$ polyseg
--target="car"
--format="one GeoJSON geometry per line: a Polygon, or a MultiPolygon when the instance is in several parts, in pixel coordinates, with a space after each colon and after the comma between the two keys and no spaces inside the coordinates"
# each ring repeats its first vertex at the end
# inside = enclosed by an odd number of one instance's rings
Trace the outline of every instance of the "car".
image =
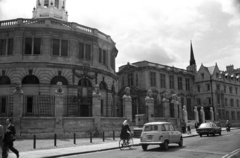
{"type": "Polygon", "coordinates": [[[140,138],[140,143],[142,147],[143,150],[146,151],[148,146],[151,145],[160,145],[164,150],[168,150],[168,145],[173,143],[177,144],[181,147],[183,146],[183,142],[182,133],[174,128],[173,124],[169,122],[152,122],[144,124],[142,132],[140,138]]]}
{"type": "Polygon", "coordinates": [[[208,137],[211,133],[214,137],[216,133],[217,134],[221,135],[221,131],[222,131],[221,127],[217,126],[214,122],[205,122],[207,123],[203,123],[196,129],[198,130],[196,130],[200,137],[202,137],[202,135],[207,135],[208,137]]]}

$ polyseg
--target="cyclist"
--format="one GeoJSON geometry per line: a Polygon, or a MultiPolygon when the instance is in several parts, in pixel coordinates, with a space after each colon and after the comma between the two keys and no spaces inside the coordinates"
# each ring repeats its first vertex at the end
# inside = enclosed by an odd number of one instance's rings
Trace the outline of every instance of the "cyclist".
{"type": "Polygon", "coordinates": [[[127,120],[123,120],[125,121],[123,122],[121,132],[120,137],[123,141],[124,145],[125,144],[125,140],[127,140],[127,143],[129,143],[130,135],[131,131],[128,123],[127,120]]]}

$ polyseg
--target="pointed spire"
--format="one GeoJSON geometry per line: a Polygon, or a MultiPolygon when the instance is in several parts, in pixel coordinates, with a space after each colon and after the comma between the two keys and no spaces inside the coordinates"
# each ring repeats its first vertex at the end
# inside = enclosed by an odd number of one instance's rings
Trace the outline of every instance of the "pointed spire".
{"type": "Polygon", "coordinates": [[[192,41],[191,39],[190,46],[190,67],[192,65],[196,65],[196,64],[193,51],[192,45],[192,41]]]}

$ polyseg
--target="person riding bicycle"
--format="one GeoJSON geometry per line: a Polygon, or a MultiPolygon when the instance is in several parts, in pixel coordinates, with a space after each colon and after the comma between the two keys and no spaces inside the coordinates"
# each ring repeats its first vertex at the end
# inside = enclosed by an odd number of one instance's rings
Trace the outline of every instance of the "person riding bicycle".
{"type": "Polygon", "coordinates": [[[226,128],[227,132],[231,132],[230,131],[231,126],[228,120],[226,122],[226,128]]]}
{"type": "Polygon", "coordinates": [[[121,131],[120,138],[123,140],[124,144],[126,139],[128,144],[129,143],[130,135],[131,131],[128,123],[127,120],[123,120],[125,121],[123,122],[121,131]]]}

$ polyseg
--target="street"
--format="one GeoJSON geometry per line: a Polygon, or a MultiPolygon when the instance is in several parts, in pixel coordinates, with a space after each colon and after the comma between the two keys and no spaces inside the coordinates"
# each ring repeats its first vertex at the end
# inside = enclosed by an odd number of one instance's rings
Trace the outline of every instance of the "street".
{"type": "Polygon", "coordinates": [[[208,137],[204,135],[202,138],[198,136],[194,137],[184,138],[184,146],[179,148],[177,144],[169,144],[169,150],[165,151],[158,146],[157,145],[153,146],[149,146],[147,151],[142,150],[141,146],[135,146],[130,149],[127,148],[123,150],[111,150],[107,151],[90,153],[65,157],[66,158],[86,158],[84,157],[93,158],[104,158],[108,157],[117,158],[164,158],[219,158],[240,158],[240,129],[229,132],[223,131],[221,136],[217,135],[208,137]]]}

